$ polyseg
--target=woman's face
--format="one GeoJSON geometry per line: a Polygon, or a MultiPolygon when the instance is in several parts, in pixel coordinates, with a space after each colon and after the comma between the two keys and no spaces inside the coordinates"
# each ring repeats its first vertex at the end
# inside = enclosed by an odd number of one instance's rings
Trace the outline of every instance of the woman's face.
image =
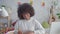
{"type": "Polygon", "coordinates": [[[30,14],[28,13],[24,13],[26,14],[23,14],[24,19],[29,20],[30,18],[30,14]]]}

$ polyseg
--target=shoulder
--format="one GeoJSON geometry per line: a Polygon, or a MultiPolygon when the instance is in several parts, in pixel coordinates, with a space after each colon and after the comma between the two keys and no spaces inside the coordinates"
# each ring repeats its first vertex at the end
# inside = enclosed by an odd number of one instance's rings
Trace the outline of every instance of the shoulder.
{"type": "Polygon", "coordinates": [[[40,23],[37,19],[33,18],[34,23],[36,24],[40,24],[40,23]]]}
{"type": "Polygon", "coordinates": [[[39,23],[39,21],[37,19],[33,18],[34,21],[39,23]]]}

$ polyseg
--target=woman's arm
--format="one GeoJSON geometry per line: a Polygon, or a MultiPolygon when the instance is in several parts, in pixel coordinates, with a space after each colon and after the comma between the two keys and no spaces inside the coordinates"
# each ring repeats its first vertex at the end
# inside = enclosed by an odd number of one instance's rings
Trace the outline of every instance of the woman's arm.
{"type": "Polygon", "coordinates": [[[21,34],[22,34],[22,32],[19,27],[19,23],[17,22],[15,25],[15,33],[18,34],[16,33],[21,34]]]}
{"type": "Polygon", "coordinates": [[[45,34],[45,30],[40,23],[36,20],[34,21],[36,21],[35,25],[35,29],[34,33],[37,34],[45,34]]]}

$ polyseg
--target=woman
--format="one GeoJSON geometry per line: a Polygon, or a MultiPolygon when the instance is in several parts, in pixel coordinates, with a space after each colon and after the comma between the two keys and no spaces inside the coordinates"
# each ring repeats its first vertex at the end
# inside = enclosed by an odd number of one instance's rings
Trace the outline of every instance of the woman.
{"type": "MultiPolygon", "coordinates": [[[[18,13],[18,16],[19,18],[15,25],[15,31],[19,31],[18,32],[18,33],[18,34],[45,34],[45,31],[41,24],[35,19],[31,18],[34,16],[34,10],[32,6],[27,3],[23,3],[25,4],[19,5],[17,13],[18,13]]],[[[16,34],[17,32],[15,32],[16,34]]]]}

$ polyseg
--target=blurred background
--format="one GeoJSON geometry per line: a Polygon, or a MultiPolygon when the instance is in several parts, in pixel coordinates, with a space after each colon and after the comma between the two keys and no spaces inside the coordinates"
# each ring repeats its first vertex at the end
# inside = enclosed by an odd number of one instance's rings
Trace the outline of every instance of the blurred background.
{"type": "MultiPolygon", "coordinates": [[[[27,3],[31,3],[32,1],[32,6],[33,6],[35,11],[35,15],[34,18],[38,20],[41,24],[44,22],[48,22],[46,23],[51,22],[49,21],[53,19],[51,18],[50,20],[51,15],[53,17],[50,12],[52,11],[51,9],[53,9],[53,14],[54,16],[55,21],[60,21],[60,0],[0,0],[0,8],[2,8],[2,4],[4,6],[6,7],[4,7],[7,12],[9,16],[6,18],[0,18],[0,22],[3,23],[7,23],[9,24],[15,21],[18,19],[17,14],[18,2],[22,3],[20,4],[27,3]],[[8,23],[9,21],[10,23],[8,23]],[[53,5],[53,8],[52,7],[53,5]]],[[[1,12],[0,11],[0,13],[1,13],[1,12]]]]}

